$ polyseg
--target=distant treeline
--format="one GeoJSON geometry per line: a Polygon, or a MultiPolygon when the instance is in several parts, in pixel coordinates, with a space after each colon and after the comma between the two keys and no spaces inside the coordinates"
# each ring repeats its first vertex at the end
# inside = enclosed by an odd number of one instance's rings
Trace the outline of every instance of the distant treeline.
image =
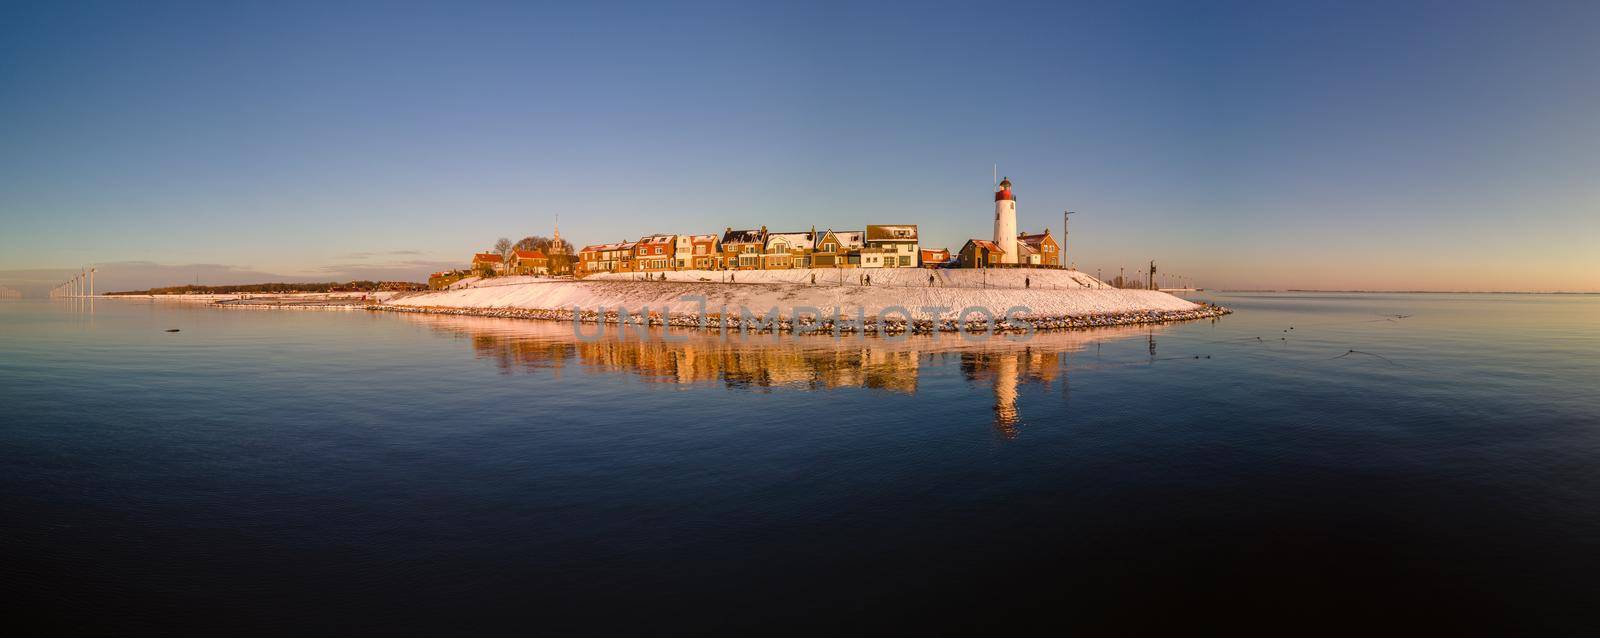
{"type": "Polygon", "coordinates": [[[317,283],[274,283],[210,286],[189,285],[168,287],[137,291],[112,292],[107,295],[157,295],[180,294],[278,294],[301,293],[355,292],[410,290],[427,290],[427,284],[403,282],[353,281],[342,283],[335,282],[317,283]]]}

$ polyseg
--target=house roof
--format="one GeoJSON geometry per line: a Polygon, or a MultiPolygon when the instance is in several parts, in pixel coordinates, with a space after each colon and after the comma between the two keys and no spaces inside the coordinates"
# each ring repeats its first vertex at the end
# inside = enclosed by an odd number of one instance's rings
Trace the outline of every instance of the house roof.
{"type": "Polygon", "coordinates": [[[493,253],[478,253],[474,255],[473,263],[501,263],[503,260],[501,255],[493,253]]]}
{"type": "Polygon", "coordinates": [[[970,239],[966,244],[973,245],[994,252],[1004,253],[1005,251],[992,241],[991,240],[977,239],[970,239]]]}
{"type": "Polygon", "coordinates": [[[693,235],[689,237],[692,242],[715,242],[718,237],[714,234],[703,234],[701,235],[693,235]]]}
{"type": "Polygon", "coordinates": [[[1039,250],[1036,246],[1021,242],[1016,243],[1017,255],[1022,256],[1039,254],[1039,250]]]}
{"type": "Polygon", "coordinates": [[[797,246],[806,248],[810,248],[813,242],[814,233],[809,231],[804,231],[800,232],[769,233],[766,245],[771,246],[774,242],[781,241],[785,242],[792,246],[797,246]]]}
{"type": "Polygon", "coordinates": [[[862,231],[837,231],[831,230],[819,234],[816,239],[817,247],[820,251],[820,245],[826,236],[830,233],[834,235],[840,245],[840,249],[845,250],[856,250],[861,248],[865,233],[862,231]]]}
{"type": "Polygon", "coordinates": [[[914,224],[909,225],[867,225],[866,230],[866,241],[916,241],[918,236],[918,227],[914,224]],[[900,236],[908,232],[908,236],[900,236]]]}
{"type": "Polygon", "coordinates": [[[722,239],[722,243],[763,243],[763,239],[764,229],[753,229],[741,230],[727,229],[723,235],[722,239]]]}
{"type": "Polygon", "coordinates": [[[658,234],[656,235],[650,235],[641,238],[638,243],[649,245],[670,244],[674,242],[675,235],[664,235],[658,234]]]}
{"type": "Polygon", "coordinates": [[[1054,239],[1047,229],[1045,232],[1036,234],[1019,234],[1018,241],[1037,248],[1042,245],[1043,240],[1047,237],[1054,239]]]}
{"type": "Polygon", "coordinates": [[[518,250],[513,253],[519,259],[546,259],[547,257],[542,251],[536,250],[530,251],[518,250]]]}
{"type": "Polygon", "coordinates": [[[948,249],[941,248],[935,249],[924,248],[919,250],[924,258],[928,257],[930,254],[935,255],[941,255],[948,256],[949,253],[948,249]]]}

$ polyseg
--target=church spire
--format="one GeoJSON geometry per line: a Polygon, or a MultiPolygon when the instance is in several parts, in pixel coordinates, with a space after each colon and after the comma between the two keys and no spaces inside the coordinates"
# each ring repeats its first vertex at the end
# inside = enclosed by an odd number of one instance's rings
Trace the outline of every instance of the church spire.
{"type": "Polygon", "coordinates": [[[550,252],[553,254],[565,254],[559,232],[559,214],[555,214],[555,224],[551,241],[551,248],[550,252]]]}

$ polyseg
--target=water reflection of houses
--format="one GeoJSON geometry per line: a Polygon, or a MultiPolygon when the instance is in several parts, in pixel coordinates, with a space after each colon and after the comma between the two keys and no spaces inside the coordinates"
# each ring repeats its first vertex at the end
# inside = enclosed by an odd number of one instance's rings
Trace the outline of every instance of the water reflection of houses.
{"type": "Polygon", "coordinates": [[[578,365],[597,371],[633,373],[644,380],[685,384],[720,383],[730,387],[819,389],[861,387],[907,393],[915,393],[918,376],[918,353],[914,351],[886,351],[875,349],[857,339],[847,346],[833,348],[813,347],[784,347],[768,342],[741,342],[737,339],[713,341],[695,339],[685,342],[671,342],[659,340],[613,340],[579,341],[572,345],[578,365]]]}
{"type": "Polygon", "coordinates": [[[868,337],[725,337],[698,332],[672,333],[674,340],[665,339],[658,329],[648,338],[620,337],[613,333],[594,340],[577,339],[568,324],[519,320],[427,315],[399,315],[442,332],[468,338],[478,357],[494,361],[506,373],[553,370],[557,375],[570,372],[630,374],[644,381],[679,384],[719,384],[729,388],[818,390],[840,388],[862,388],[914,395],[924,368],[934,369],[954,358],[967,382],[991,386],[993,397],[993,425],[1006,438],[1017,436],[1024,417],[1018,399],[1023,386],[1065,384],[1071,354],[1099,341],[1145,335],[1150,328],[1112,328],[1089,331],[1042,333],[1023,341],[1001,338],[975,342],[948,335],[887,339],[868,337]]]}

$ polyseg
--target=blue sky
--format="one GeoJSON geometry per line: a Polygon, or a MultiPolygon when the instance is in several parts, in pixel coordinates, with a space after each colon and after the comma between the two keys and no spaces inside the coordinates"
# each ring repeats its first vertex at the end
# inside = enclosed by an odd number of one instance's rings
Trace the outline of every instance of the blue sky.
{"type": "Polygon", "coordinates": [[[194,3],[5,3],[0,19],[0,286],[35,287],[65,269],[95,262],[108,286],[259,279],[414,278],[465,259],[501,236],[545,235],[559,213],[563,236],[581,245],[662,232],[715,232],[727,226],[858,228],[869,223],[919,223],[927,244],[951,247],[990,233],[992,163],[1017,183],[1020,227],[1059,230],[1062,209],[1076,209],[1068,258],[1090,273],[1149,261],[1213,287],[1600,290],[1600,4],[1594,3],[872,3],[194,3]]]}

